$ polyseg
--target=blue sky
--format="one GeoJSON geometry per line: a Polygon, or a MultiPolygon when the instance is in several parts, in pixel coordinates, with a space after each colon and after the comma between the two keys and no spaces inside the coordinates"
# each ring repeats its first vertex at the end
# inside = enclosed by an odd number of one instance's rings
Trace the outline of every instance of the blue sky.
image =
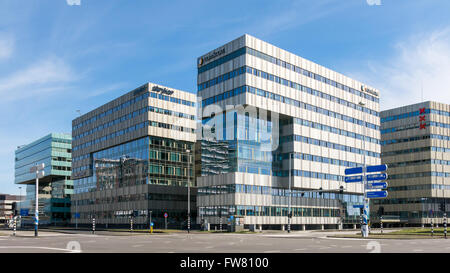
{"type": "Polygon", "coordinates": [[[18,186],[14,184],[14,151],[18,145],[26,144],[51,132],[71,132],[71,120],[77,116],[77,109],[84,113],[146,82],[153,82],[194,92],[196,88],[196,58],[221,45],[247,33],[310,60],[367,83],[381,90],[382,109],[421,101],[421,86],[424,90],[424,99],[450,103],[450,0],[327,0],[267,1],[263,0],[225,1],[80,0],[80,5],[69,5],[67,0],[0,0],[0,193],[18,193],[18,186]]]}

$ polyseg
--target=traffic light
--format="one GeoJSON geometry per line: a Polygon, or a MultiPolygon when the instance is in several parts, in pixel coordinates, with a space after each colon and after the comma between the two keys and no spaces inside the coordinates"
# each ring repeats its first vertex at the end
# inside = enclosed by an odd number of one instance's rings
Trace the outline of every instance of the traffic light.
{"type": "Polygon", "coordinates": [[[344,187],[342,186],[340,186],[339,191],[340,194],[343,194],[344,191],[344,187]]]}
{"type": "Polygon", "coordinates": [[[322,187],[320,187],[319,192],[320,197],[322,194],[322,187]]]}
{"type": "Polygon", "coordinates": [[[304,197],[305,193],[306,192],[301,192],[301,197],[304,197]]]}

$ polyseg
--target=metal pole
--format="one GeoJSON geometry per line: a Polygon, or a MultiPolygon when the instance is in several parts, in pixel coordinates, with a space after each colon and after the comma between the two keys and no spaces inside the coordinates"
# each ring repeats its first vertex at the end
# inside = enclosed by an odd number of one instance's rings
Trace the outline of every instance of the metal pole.
{"type": "Polygon", "coordinates": [[[187,150],[187,157],[188,169],[187,167],[188,173],[188,233],[190,233],[191,218],[190,215],[190,154],[189,156],[190,150],[187,150]]]}
{"type": "Polygon", "coordinates": [[[447,239],[447,215],[445,211],[444,214],[444,238],[447,239]]]}
{"type": "Polygon", "coordinates": [[[39,236],[38,235],[38,229],[39,219],[38,202],[38,197],[39,179],[39,168],[36,168],[36,181],[35,198],[35,237],[39,236]]]}
{"type": "Polygon", "coordinates": [[[19,212],[20,226],[21,226],[21,203],[23,201],[22,198],[22,193],[21,195],[22,190],[21,192],[22,187],[19,187],[19,201],[20,199],[19,204],[19,212]]]}
{"type": "Polygon", "coordinates": [[[292,167],[291,161],[291,157],[292,153],[289,153],[289,184],[288,209],[288,226],[287,230],[289,234],[291,231],[291,203],[292,199],[291,188],[291,165],[292,167]]]}
{"type": "MultiPolygon", "coordinates": [[[[368,200],[366,196],[366,186],[367,182],[366,175],[366,162],[365,143],[366,127],[365,123],[361,126],[363,126],[363,144],[362,148],[363,156],[363,192],[364,196],[363,217],[363,223],[361,232],[363,237],[368,237],[367,230],[368,232],[368,225],[367,227],[368,221],[368,211],[369,207],[368,200]]],[[[362,101],[358,104],[362,107],[365,105],[362,101]]]]}
{"type": "Polygon", "coordinates": [[[78,229],[78,208],[77,203],[78,205],[78,200],[74,200],[75,202],[75,211],[76,209],[75,215],[76,229],[78,229]]]}

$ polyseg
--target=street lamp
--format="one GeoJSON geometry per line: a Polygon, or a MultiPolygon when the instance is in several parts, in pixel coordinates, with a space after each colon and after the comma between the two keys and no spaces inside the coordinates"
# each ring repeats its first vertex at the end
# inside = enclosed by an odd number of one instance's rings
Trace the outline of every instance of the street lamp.
{"type": "Polygon", "coordinates": [[[38,196],[39,182],[39,178],[41,178],[44,176],[45,172],[44,173],[45,164],[43,163],[39,164],[37,164],[31,168],[30,169],[30,173],[35,173],[36,175],[36,180],[35,199],[35,237],[39,236],[38,235],[39,214],[38,207],[38,196]]]}
{"type": "Polygon", "coordinates": [[[291,190],[291,175],[292,169],[291,159],[294,153],[292,152],[291,152],[287,155],[289,155],[289,187],[288,212],[288,228],[287,230],[289,234],[291,230],[291,216],[292,218],[291,211],[292,192],[291,190]]]}
{"type": "MultiPolygon", "coordinates": [[[[363,210],[363,221],[361,229],[362,237],[366,237],[368,236],[367,231],[368,233],[367,220],[368,222],[367,216],[368,204],[368,200],[366,197],[366,186],[367,182],[366,175],[366,157],[365,144],[366,126],[363,121],[363,134],[362,138],[363,166],[363,180],[362,178],[363,186],[363,190],[364,200],[363,205],[364,203],[363,210]]],[[[362,107],[366,106],[364,102],[360,101],[359,104],[362,107]]]]}
{"type": "Polygon", "coordinates": [[[187,155],[187,159],[188,169],[187,167],[188,175],[188,182],[187,180],[188,188],[188,224],[188,233],[190,233],[190,154],[189,156],[190,151],[188,148],[186,151],[187,155]]]}

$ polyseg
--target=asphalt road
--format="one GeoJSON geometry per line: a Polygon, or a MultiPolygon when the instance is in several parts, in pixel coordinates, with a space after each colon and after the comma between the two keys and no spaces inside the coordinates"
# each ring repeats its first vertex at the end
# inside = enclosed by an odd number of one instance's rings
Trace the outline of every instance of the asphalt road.
{"type": "MultiPolygon", "coordinates": [[[[125,252],[136,253],[265,253],[368,253],[372,252],[391,253],[418,253],[437,252],[450,253],[450,240],[440,239],[383,239],[329,238],[328,235],[348,233],[355,234],[355,231],[335,232],[297,231],[289,234],[280,232],[270,233],[245,234],[217,233],[195,233],[149,234],[106,232],[101,232],[94,235],[88,232],[80,232],[71,234],[65,233],[40,231],[38,239],[34,237],[33,231],[18,231],[16,236],[0,236],[0,253],[35,253],[39,252],[50,253],[82,252],[109,253],[125,252]]],[[[11,231],[1,231],[2,234],[11,234],[11,231]]]]}

